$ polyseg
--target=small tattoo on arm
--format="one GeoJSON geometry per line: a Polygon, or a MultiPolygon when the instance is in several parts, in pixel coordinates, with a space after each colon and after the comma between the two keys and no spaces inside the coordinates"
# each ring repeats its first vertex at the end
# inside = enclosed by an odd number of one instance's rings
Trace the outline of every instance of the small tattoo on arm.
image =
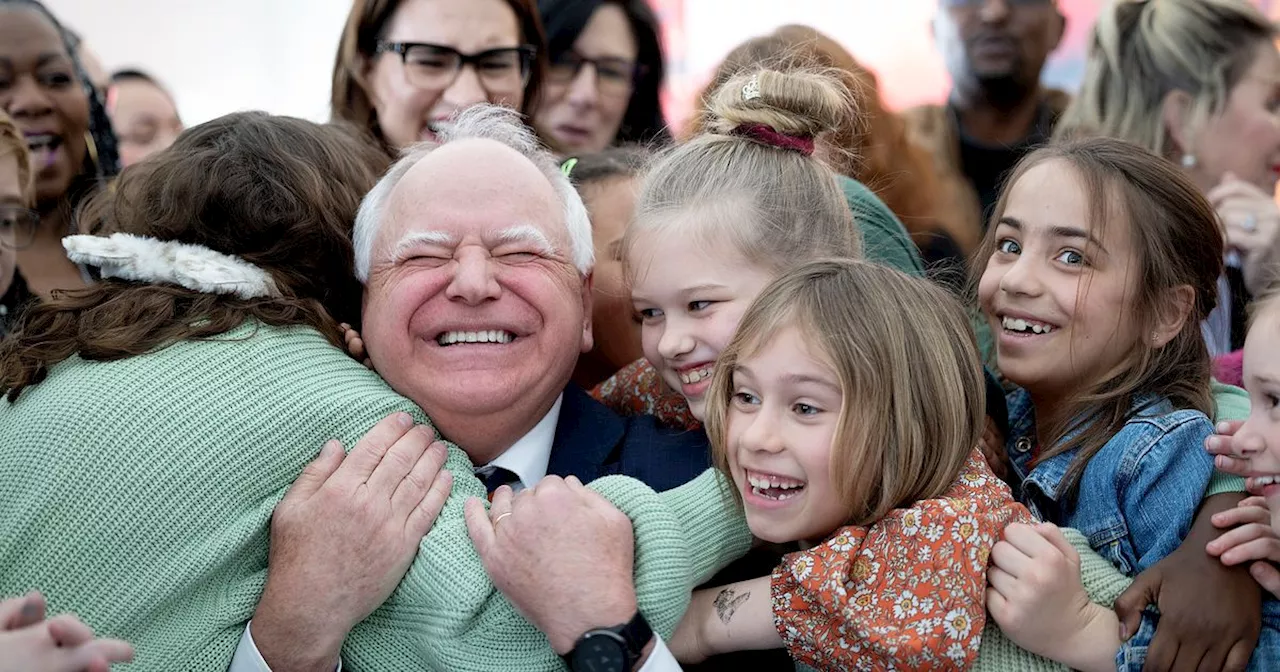
{"type": "Polygon", "coordinates": [[[714,606],[721,621],[727,625],[730,621],[736,611],[751,595],[750,591],[737,595],[732,588],[726,588],[719,593],[714,601],[714,606]]]}

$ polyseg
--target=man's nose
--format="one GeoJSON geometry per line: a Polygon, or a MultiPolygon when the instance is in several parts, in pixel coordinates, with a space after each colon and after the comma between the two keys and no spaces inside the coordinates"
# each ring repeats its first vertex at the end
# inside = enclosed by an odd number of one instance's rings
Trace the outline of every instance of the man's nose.
{"type": "Polygon", "coordinates": [[[487,251],[476,249],[464,249],[457,252],[454,259],[454,275],[447,289],[447,297],[451,300],[459,301],[469,305],[478,305],[486,301],[498,299],[501,294],[501,287],[496,279],[492,260],[487,251]]]}

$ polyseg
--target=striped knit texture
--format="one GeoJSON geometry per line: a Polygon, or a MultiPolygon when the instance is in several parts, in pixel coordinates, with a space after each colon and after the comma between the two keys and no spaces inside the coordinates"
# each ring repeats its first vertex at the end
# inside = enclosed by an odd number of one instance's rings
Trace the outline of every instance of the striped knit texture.
{"type": "MultiPolygon", "coordinates": [[[[425,422],[421,411],[313,331],[248,325],[210,341],[179,343],[147,355],[111,362],[92,362],[74,358],[54,367],[47,380],[26,390],[15,404],[0,404],[0,596],[42,589],[53,613],[72,610],[101,635],[133,641],[138,655],[130,670],[225,670],[265,583],[270,514],[291,483],[327,439],[338,438],[349,448],[383,416],[402,410],[425,422]]],[[[541,635],[491,586],[467,535],[461,509],[466,497],[485,495],[465,453],[451,446],[447,466],[455,475],[453,493],[397,592],[349,636],[342,655],[350,670],[558,670],[564,667],[541,635]]],[[[689,590],[748,549],[751,534],[714,473],[708,473],[685,486],[659,495],[632,479],[614,476],[593,484],[633,519],[637,541],[637,592],[641,608],[659,633],[669,637],[688,601],[689,590]]]]}

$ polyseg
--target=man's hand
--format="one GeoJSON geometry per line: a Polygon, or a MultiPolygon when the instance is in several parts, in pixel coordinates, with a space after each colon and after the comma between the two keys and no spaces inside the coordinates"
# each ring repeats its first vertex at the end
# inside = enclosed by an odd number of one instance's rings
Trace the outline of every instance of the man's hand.
{"type": "Polygon", "coordinates": [[[1280,563],[1280,532],[1272,526],[1272,514],[1263,497],[1251,497],[1240,502],[1236,508],[1216,514],[1211,518],[1217,528],[1230,530],[1210,543],[1206,549],[1209,554],[1219,558],[1224,565],[1231,566],[1249,563],[1250,571],[1259,584],[1280,599],[1280,574],[1275,563],[1280,563]]]}
{"type": "Polygon", "coordinates": [[[1115,669],[1115,657],[1120,645],[1117,630],[1118,622],[1110,612],[1090,601],[1081,583],[1079,555],[1057,527],[1046,523],[1033,526],[1015,523],[1006,528],[1003,539],[993,547],[988,577],[987,605],[994,619],[1009,639],[1029,651],[1079,669],[1115,669]]]}
{"type": "Polygon", "coordinates": [[[106,639],[96,639],[92,630],[73,615],[65,614],[46,621],[44,617],[45,599],[37,592],[26,596],[0,602],[0,672],[109,672],[111,663],[131,662],[134,653],[132,647],[125,641],[106,639]]]}
{"type": "Polygon", "coordinates": [[[638,610],[632,576],[634,539],[630,520],[602,496],[582,485],[576,478],[546,477],[535,488],[513,496],[511,489],[503,485],[495,493],[488,513],[479,499],[467,500],[465,512],[469,534],[492,581],[527,619],[547,635],[556,653],[564,655],[571,651],[579,638],[589,630],[628,623],[638,610]]]}
{"type": "Polygon", "coordinates": [[[267,582],[251,627],[256,647],[273,670],[334,669],[346,633],[384,602],[407,572],[420,543],[439,515],[452,485],[450,473],[442,469],[447,453],[428,427],[414,426],[411,416],[399,412],[379,422],[345,458],[338,442],[328,442],[291,488],[274,512],[267,582]]]}
{"type": "Polygon", "coordinates": [[[1204,550],[1219,534],[1212,524],[1213,514],[1233,508],[1240,500],[1239,493],[1226,493],[1206,499],[1189,534],[1178,549],[1136,577],[1132,585],[1115,602],[1115,610],[1122,622],[1126,639],[1138,630],[1143,609],[1154,602],[1162,615],[1149,648],[1144,670],[1245,670],[1258,640],[1261,627],[1261,589],[1248,572],[1240,568],[1227,568],[1204,550]]]}

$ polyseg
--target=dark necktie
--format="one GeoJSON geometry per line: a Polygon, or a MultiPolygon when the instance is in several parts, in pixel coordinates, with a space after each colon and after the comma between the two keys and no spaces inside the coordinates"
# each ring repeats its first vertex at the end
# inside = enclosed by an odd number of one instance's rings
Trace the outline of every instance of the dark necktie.
{"type": "Polygon", "coordinates": [[[511,471],[502,467],[490,465],[476,470],[475,474],[484,484],[491,501],[493,492],[500,486],[505,484],[509,485],[519,480],[517,475],[511,471]]]}

